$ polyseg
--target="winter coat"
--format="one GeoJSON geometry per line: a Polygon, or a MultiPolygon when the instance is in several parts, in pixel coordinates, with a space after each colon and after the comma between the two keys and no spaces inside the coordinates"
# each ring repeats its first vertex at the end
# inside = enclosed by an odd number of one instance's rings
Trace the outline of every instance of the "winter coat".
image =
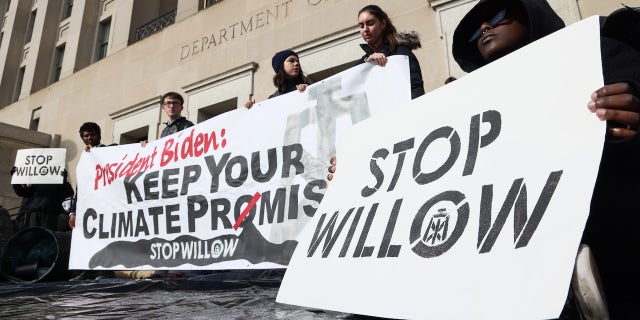
{"type": "Polygon", "coordinates": [[[368,44],[360,44],[361,48],[365,51],[365,55],[359,60],[359,64],[367,62],[368,57],[372,54],[378,52],[383,53],[387,56],[398,55],[405,55],[409,57],[409,64],[411,88],[411,98],[414,99],[422,95],[425,93],[423,80],[419,63],[416,57],[412,51],[414,49],[420,48],[421,46],[417,33],[414,32],[410,33],[399,33],[396,37],[398,43],[392,53],[389,41],[384,41],[377,50],[374,51],[368,44]]]}
{"type": "Polygon", "coordinates": [[[173,121],[169,121],[164,124],[168,125],[162,130],[161,134],[161,138],[165,137],[172,134],[183,130],[190,127],[194,126],[194,124],[181,115],[180,117],[173,121]]]}

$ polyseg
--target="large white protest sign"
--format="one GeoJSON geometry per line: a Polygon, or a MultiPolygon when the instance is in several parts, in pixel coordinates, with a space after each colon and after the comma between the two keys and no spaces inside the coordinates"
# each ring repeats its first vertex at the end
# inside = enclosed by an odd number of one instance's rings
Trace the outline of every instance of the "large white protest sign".
{"type": "Polygon", "coordinates": [[[326,175],[330,157],[335,155],[335,139],[348,126],[410,100],[408,57],[394,57],[384,68],[371,64],[363,64],[308,87],[303,93],[295,92],[256,104],[251,110],[242,109],[226,113],[165,138],[150,142],[144,148],[137,144],[93,149],[83,154],[77,167],[78,195],[76,226],[73,232],[70,268],[181,269],[267,268],[286,266],[297,243],[295,239],[304,225],[315,212],[327,186],[326,175]]]}
{"type": "Polygon", "coordinates": [[[31,149],[22,149],[17,151],[15,164],[16,170],[12,176],[11,184],[62,184],[63,180],[62,171],[64,170],[66,161],[66,149],[62,148],[35,148],[31,149]]]}
{"type": "Polygon", "coordinates": [[[375,117],[354,126],[339,142],[337,171],[316,214],[303,231],[279,292],[277,302],[369,315],[397,318],[451,319],[540,319],[557,317],[565,302],[575,255],[586,220],[604,139],[605,126],[586,107],[592,92],[603,85],[600,59],[598,19],[590,18],[547,37],[381,117],[375,117]]]}

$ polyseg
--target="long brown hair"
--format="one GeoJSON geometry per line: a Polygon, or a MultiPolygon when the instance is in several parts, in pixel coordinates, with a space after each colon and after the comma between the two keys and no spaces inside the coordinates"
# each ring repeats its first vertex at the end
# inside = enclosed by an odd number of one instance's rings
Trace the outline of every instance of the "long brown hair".
{"type": "Polygon", "coordinates": [[[376,17],[381,23],[386,22],[385,26],[382,30],[382,37],[389,42],[391,52],[395,51],[395,48],[398,43],[395,38],[397,33],[397,31],[391,20],[385,11],[382,10],[379,6],[375,5],[367,5],[361,9],[358,13],[358,18],[361,13],[366,11],[376,17]]]}
{"type": "MultiPolygon", "coordinates": [[[[276,88],[280,94],[286,93],[286,81],[287,77],[284,69],[284,65],[280,65],[276,73],[273,78],[273,83],[276,88]]],[[[297,77],[293,78],[293,82],[297,84],[305,84],[309,85],[312,82],[304,75],[301,64],[299,68],[299,73],[297,77]]]]}

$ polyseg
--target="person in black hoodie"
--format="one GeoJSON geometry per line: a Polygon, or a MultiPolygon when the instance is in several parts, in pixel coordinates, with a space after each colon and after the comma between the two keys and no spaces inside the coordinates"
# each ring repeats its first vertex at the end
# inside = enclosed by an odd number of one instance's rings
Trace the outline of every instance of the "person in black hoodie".
{"type": "Polygon", "coordinates": [[[372,61],[381,66],[386,65],[386,57],[393,55],[405,55],[409,57],[409,61],[411,88],[411,98],[414,99],[425,93],[423,80],[419,63],[412,50],[422,47],[416,33],[398,33],[387,14],[379,6],[373,5],[368,5],[361,9],[358,14],[358,27],[361,35],[366,44],[361,44],[361,48],[365,51],[365,55],[358,62],[363,63],[372,61]]]}
{"type": "MultiPolygon", "coordinates": [[[[636,291],[640,283],[635,272],[635,263],[640,257],[640,234],[635,230],[640,224],[640,200],[640,138],[637,132],[640,120],[640,26],[640,9],[627,7],[601,18],[601,48],[603,72],[605,86],[594,91],[586,107],[600,119],[607,122],[607,131],[598,175],[591,203],[591,208],[582,241],[591,247],[600,275],[611,319],[625,319],[635,317],[640,313],[635,305],[638,295],[636,291]]],[[[460,22],[454,33],[453,56],[464,71],[471,72],[525,45],[564,27],[562,20],[551,8],[545,0],[480,0],[460,22]]]]}
{"type": "MultiPolygon", "coordinates": [[[[276,74],[273,76],[273,84],[277,89],[273,94],[268,97],[269,99],[291,92],[296,91],[303,92],[311,82],[303,73],[298,54],[294,51],[290,50],[283,50],[276,53],[272,58],[272,66],[276,74]]],[[[255,104],[255,100],[251,100],[244,104],[246,108],[251,108],[255,104]]]]}

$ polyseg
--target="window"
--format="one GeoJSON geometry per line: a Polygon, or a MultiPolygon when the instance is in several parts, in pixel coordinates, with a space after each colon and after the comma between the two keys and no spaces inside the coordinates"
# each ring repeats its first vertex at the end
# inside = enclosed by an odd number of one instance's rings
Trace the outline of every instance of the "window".
{"type": "Polygon", "coordinates": [[[120,134],[119,144],[123,144],[140,143],[141,141],[145,141],[149,139],[148,138],[149,127],[148,125],[123,133],[120,134]]]}
{"type": "Polygon", "coordinates": [[[74,0],[66,0],[66,2],[63,8],[63,19],[69,18],[71,16],[73,5],[74,0]]]}
{"type": "Polygon", "coordinates": [[[206,3],[207,1],[207,6],[210,6],[215,4],[219,2],[222,2],[222,0],[207,0],[206,3]]]}
{"type": "Polygon", "coordinates": [[[200,123],[223,113],[237,109],[238,101],[237,97],[235,98],[229,99],[225,101],[220,102],[198,109],[197,123],[200,123]]]}
{"type": "Polygon", "coordinates": [[[113,143],[124,144],[138,143],[143,140],[156,139],[159,135],[159,124],[162,111],[160,106],[158,97],[155,96],[145,101],[125,108],[120,111],[110,114],[113,122],[113,143]]]}
{"type": "Polygon", "coordinates": [[[31,120],[29,125],[29,129],[37,131],[38,129],[40,117],[40,115],[42,107],[36,107],[32,112],[31,120]]]}
{"type": "Polygon", "coordinates": [[[35,11],[32,11],[28,22],[28,26],[25,39],[25,44],[29,43],[31,41],[34,25],[36,17],[37,10],[33,10],[35,11]]]}
{"type": "Polygon", "coordinates": [[[60,78],[62,68],[65,49],[65,45],[56,48],[54,65],[54,69],[53,82],[57,82],[60,78]]]}
{"type": "Polygon", "coordinates": [[[109,19],[100,23],[99,27],[98,38],[98,45],[97,60],[100,60],[106,57],[107,53],[109,37],[110,28],[111,20],[109,19]]]}
{"type": "Polygon", "coordinates": [[[242,101],[241,104],[250,99],[253,91],[254,72],[257,68],[257,63],[250,62],[214,76],[194,83],[182,88],[186,94],[185,101],[185,108],[183,112],[183,116],[191,115],[192,121],[195,120],[199,123],[239,107],[238,101],[242,101]]]}
{"type": "Polygon", "coordinates": [[[25,67],[23,67],[19,69],[16,82],[16,87],[14,92],[13,101],[11,102],[14,102],[18,100],[19,99],[22,88],[22,85],[25,72],[25,67]]]}
{"type": "Polygon", "coordinates": [[[203,10],[208,8],[214,5],[223,1],[224,0],[205,0],[201,1],[198,1],[198,10],[203,10]]]}

